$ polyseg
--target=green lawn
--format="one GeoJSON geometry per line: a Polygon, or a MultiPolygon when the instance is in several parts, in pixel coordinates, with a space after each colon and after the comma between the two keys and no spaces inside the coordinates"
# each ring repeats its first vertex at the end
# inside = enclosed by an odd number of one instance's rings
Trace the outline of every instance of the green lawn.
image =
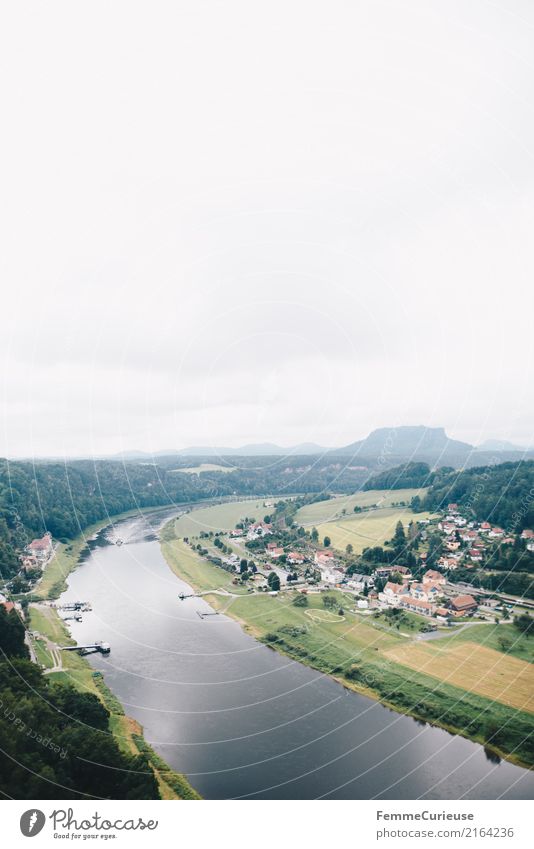
{"type": "Polygon", "coordinates": [[[175,472],[191,474],[199,474],[205,472],[218,472],[229,473],[235,470],[232,466],[225,466],[212,463],[202,463],[197,466],[186,468],[182,468],[171,470],[171,472],[175,472]]]}
{"type": "MultiPolygon", "coordinates": [[[[322,594],[308,593],[308,607],[302,608],[292,604],[297,592],[284,593],[275,596],[259,593],[227,598],[219,595],[205,595],[212,607],[235,618],[247,632],[289,657],[331,675],[338,676],[346,686],[373,697],[398,710],[432,722],[487,745],[515,762],[531,766],[534,762],[534,754],[528,746],[528,740],[534,729],[532,716],[507,704],[503,704],[395,661],[388,654],[417,647],[410,636],[403,636],[394,629],[385,629],[372,619],[351,612],[354,601],[341,591],[333,590],[327,595],[333,595],[343,610],[343,616],[310,616],[310,611],[324,611],[322,594]]],[[[180,575],[191,581],[201,572],[199,562],[188,561],[186,574],[176,541],[162,542],[164,554],[169,558],[169,546],[173,546],[176,557],[172,568],[180,575]]],[[[457,639],[473,630],[473,640],[485,636],[485,632],[477,633],[474,626],[457,635],[457,639]]],[[[456,637],[443,638],[445,644],[456,637]]],[[[498,633],[489,637],[498,640],[498,633]]]]}
{"type": "Polygon", "coordinates": [[[320,542],[326,536],[330,537],[332,546],[341,551],[345,549],[347,544],[351,544],[355,553],[361,553],[364,548],[382,545],[394,535],[396,525],[398,521],[402,521],[406,529],[412,520],[429,518],[431,514],[427,513],[414,514],[409,508],[382,508],[372,511],[317,525],[320,542]]]}
{"type": "Polygon", "coordinates": [[[172,521],[165,528],[161,535],[161,546],[163,554],[173,572],[189,584],[197,591],[203,592],[209,590],[222,589],[237,593],[246,593],[246,588],[232,584],[233,574],[210,563],[193,550],[181,539],[172,538],[172,521]]]}
{"type": "Polygon", "coordinates": [[[362,492],[358,492],[352,495],[341,496],[324,501],[317,502],[303,507],[298,510],[294,520],[305,527],[315,525],[343,517],[352,515],[355,506],[368,507],[375,505],[382,507],[387,507],[395,503],[405,502],[409,504],[412,498],[418,494],[421,498],[426,494],[427,489],[402,489],[398,490],[373,490],[362,492]]]}
{"type": "Polygon", "coordinates": [[[266,503],[272,503],[272,499],[260,499],[229,502],[192,510],[175,521],[175,532],[177,537],[196,537],[203,531],[231,531],[239,521],[246,517],[253,518],[257,521],[263,520],[264,516],[271,513],[273,509],[265,506],[266,503]]]}

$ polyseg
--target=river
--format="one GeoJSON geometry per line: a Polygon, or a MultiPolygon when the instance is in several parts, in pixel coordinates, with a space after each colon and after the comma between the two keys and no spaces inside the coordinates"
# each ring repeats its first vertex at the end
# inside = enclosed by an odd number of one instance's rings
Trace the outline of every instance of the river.
{"type": "Polygon", "coordinates": [[[156,533],[164,519],[164,513],[125,519],[112,531],[104,529],[90,545],[90,552],[69,579],[69,587],[60,601],[80,599],[92,603],[92,612],[84,614],[82,623],[70,623],[73,637],[80,643],[98,639],[111,643],[110,656],[89,655],[91,665],[103,672],[107,684],[122,702],[127,713],[143,725],[146,739],[175,770],[186,774],[192,785],[206,798],[283,798],[392,799],[533,798],[534,772],[488,757],[482,746],[387,709],[379,703],[349,691],[327,677],[273,651],[246,635],[235,621],[223,616],[199,617],[198,611],[211,611],[203,599],[178,600],[178,593],[189,591],[188,585],[173,576],[162,555],[156,533]],[[109,543],[115,533],[125,541],[121,547],[109,543]]]}

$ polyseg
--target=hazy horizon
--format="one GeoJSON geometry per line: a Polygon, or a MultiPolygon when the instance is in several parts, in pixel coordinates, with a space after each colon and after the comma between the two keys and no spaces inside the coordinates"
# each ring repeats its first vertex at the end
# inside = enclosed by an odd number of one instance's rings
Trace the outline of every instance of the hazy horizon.
{"type": "Polygon", "coordinates": [[[532,306],[534,182],[531,37],[534,7],[523,0],[493,6],[480,2],[363,2],[359,4],[276,2],[262,8],[239,0],[166,5],[163,17],[135,2],[73,4],[63,0],[46,5],[31,2],[4,9],[0,42],[10,81],[0,96],[6,132],[0,140],[4,169],[2,195],[4,331],[0,339],[2,374],[1,456],[94,456],[138,448],[150,452],[166,446],[316,443],[332,447],[352,443],[378,426],[419,423],[445,427],[450,437],[477,444],[491,437],[531,445],[534,433],[532,306]]]}

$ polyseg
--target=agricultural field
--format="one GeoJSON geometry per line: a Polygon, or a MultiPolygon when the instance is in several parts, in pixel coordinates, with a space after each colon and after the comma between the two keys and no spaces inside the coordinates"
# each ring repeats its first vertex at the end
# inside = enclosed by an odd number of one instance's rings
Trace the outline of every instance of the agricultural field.
{"type": "Polygon", "coordinates": [[[194,537],[199,536],[201,532],[229,531],[235,528],[236,524],[245,517],[253,518],[257,521],[263,520],[264,516],[272,512],[272,508],[266,507],[265,504],[272,504],[271,499],[254,499],[240,501],[228,502],[203,508],[191,510],[175,521],[175,533],[177,537],[194,537]]]}
{"type": "Polygon", "coordinates": [[[515,626],[502,622],[498,624],[470,624],[468,628],[461,628],[457,635],[452,635],[440,641],[440,646],[446,646],[461,642],[477,643],[485,647],[503,652],[507,655],[515,657],[530,663],[534,663],[534,639],[518,631],[515,626]]]}
{"type": "Polygon", "coordinates": [[[518,659],[476,643],[460,642],[442,646],[439,641],[429,642],[395,647],[386,651],[386,656],[394,662],[426,674],[441,681],[448,683],[522,711],[534,712],[534,666],[518,659]]]}
{"type": "Polygon", "coordinates": [[[316,525],[320,541],[326,536],[330,537],[332,546],[339,550],[344,550],[349,542],[353,547],[354,552],[358,554],[362,552],[364,548],[381,545],[387,540],[393,538],[397,521],[402,521],[406,528],[412,520],[428,519],[432,515],[428,513],[419,513],[415,514],[408,508],[400,508],[386,507],[359,514],[354,514],[341,519],[316,525]]]}
{"type": "Polygon", "coordinates": [[[170,471],[175,472],[193,474],[200,474],[206,472],[218,472],[229,473],[235,469],[231,466],[225,466],[212,463],[202,463],[194,467],[174,469],[170,471]]]}
{"type": "Polygon", "coordinates": [[[372,490],[341,496],[307,505],[298,510],[294,520],[305,527],[315,525],[352,515],[355,507],[369,507],[376,505],[382,508],[403,502],[409,504],[412,498],[418,495],[422,498],[426,493],[427,489],[401,489],[397,490],[372,490]]]}

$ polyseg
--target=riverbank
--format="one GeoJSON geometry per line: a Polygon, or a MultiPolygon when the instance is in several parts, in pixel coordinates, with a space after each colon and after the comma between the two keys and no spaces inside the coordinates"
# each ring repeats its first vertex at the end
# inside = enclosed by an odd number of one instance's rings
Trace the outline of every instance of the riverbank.
{"type": "Polygon", "coordinates": [[[338,591],[331,592],[344,612],[342,616],[324,617],[321,595],[308,594],[308,607],[303,608],[292,605],[295,594],[285,593],[274,597],[264,593],[237,594],[230,574],[207,562],[175,535],[173,521],[166,524],[160,536],[162,553],[172,571],[200,593],[212,607],[236,620],[246,632],[278,652],[328,675],[347,688],[378,701],[396,712],[411,716],[483,745],[492,754],[529,769],[534,768],[534,751],[527,741],[533,730],[533,716],[528,712],[458,687],[425,673],[412,670],[391,660],[388,655],[392,648],[408,643],[410,639],[375,628],[371,620],[348,610],[349,597],[338,591]],[[209,594],[209,583],[212,589],[222,589],[223,593],[209,594]]]}
{"type": "Polygon", "coordinates": [[[29,608],[30,626],[32,631],[39,633],[40,639],[31,638],[39,663],[45,667],[45,674],[53,680],[69,684],[81,692],[94,694],[103,704],[109,712],[109,731],[123,752],[134,755],[145,754],[156,778],[161,798],[167,800],[200,799],[199,794],[193,789],[184,776],[172,770],[144,739],[142,726],[135,720],[127,716],[120,702],[107,686],[101,673],[93,670],[88,661],[76,652],[59,652],[55,647],[59,645],[76,645],[64,623],[54,608],[43,604],[32,604],[29,608]]]}
{"type": "MultiPolygon", "coordinates": [[[[133,509],[117,515],[111,516],[85,528],[77,537],[65,543],[57,543],[53,557],[46,565],[42,577],[31,593],[31,600],[55,600],[64,592],[67,586],[66,582],[69,574],[79,565],[81,555],[87,550],[88,542],[92,539],[102,530],[132,516],[140,515],[141,510],[133,509]]],[[[150,514],[156,514],[171,509],[173,505],[165,505],[161,507],[150,509],[150,514]]]]}
{"type": "MultiPolygon", "coordinates": [[[[126,715],[121,703],[107,686],[101,673],[93,670],[87,659],[76,652],[61,652],[57,650],[57,645],[76,645],[63,621],[55,608],[42,602],[56,599],[66,590],[68,576],[79,564],[80,558],[87,548],[88,541],[105,528],[122,520],[138,514],[139,510],[133,510],[109,518],[91,526],[68,544],[59,544],[54,557],[47,565],[37,591],[32,594],[32,599],[38,600],[30,603],[28,611],[30,630],[38,633],[42,639],[31,638],[36,660],[51,679],[70,684],[80,691],[92,693],[103,703],[109,713],[109,731],[123,752],[135,755],[141,754],[145,755],[156,778],[161,798],[167,800],[201,799],[183,775],[173,770],[152,748],[144,738],[142,726],[134,719],[126,715]]],[[[157,513],[170,509],[167,505],[149,512],[157,513]]]]}

